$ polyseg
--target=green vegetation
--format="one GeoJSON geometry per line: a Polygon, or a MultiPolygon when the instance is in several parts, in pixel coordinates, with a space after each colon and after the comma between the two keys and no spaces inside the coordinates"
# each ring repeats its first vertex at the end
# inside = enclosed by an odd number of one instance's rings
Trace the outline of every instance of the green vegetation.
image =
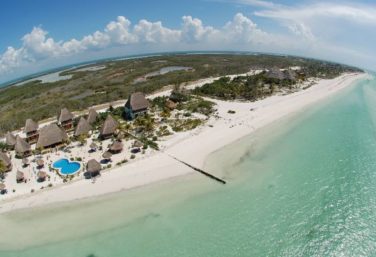
{"type": "Polygon", "coordinates": [[[289,89],[295,83],[291,81],[272,79],[266,77],[265,73],[261,73],[261,74],[250,76],[237,77],[232,80],[228,77],[223,77],[209,84],[205,84],[204,86],[194,89],[193,93],[198,95],[209,96],[226,100],[230,100],[241,99],[252,101],[268,96],[274,93],[277,89],[282,88],[289,89]]]}
{"type": "Polygon", "coordinates": [[[199,119],[177,119],[179,120],[175,120],[171,121],[171,126],[173,131],[178,132],[190,130],[194,129],[200,125],[201,125],[203,121],[199,119]]]}
{"type": "Polygon", "coordinates": [[[193,96],[189,98],[189,101],[179,103],[177,107],[178,110],[184,110],[189,111],[183,115],[187,117],[191,116],[190,113],[199,113],[208,116],[214,112],[215,111],[214,106],[216,105],[212,102],[204,99],[200,97],[193,97],[193,96]]]}
{"type": "MultiPolygon", "coordinates": [[[[305,76],[314,76],[328,78],[334,77],[345,71],[359,71],[356,69],[341,65],[294,57],[263,55],[165,55],[167,56],[152,57],[139,59],[103,62],[106,68],[95,72],[70,70],[62,72],[62,76],[68,74],[74,75],[71,79],[48,83],[37,81],[30,82],[21,86],[14,86],[6,88],[0,90],[0,134],[23,127],[26,119],[31,118],[37,121],[56,116],[62,107],[68,107],[71,111],[82,110],[91,106],[127,98],[132,92],[141,91],[148,94],[156,91],[168,85],[175,85],[208,77],[244,73],[252,69],[261,69],[273,67],[282,68],[293,66],[302,66],[305,76]],[[159,76],[154,76],[136,83],[137,79],[166,66],[183,66],[192,67],[193,71],[175,71],[159,76]]],[[[177,98],[181,97],[185,100],[183,95],[177,94],[177,98]]],[[[249,96],[245,99],[253,99],[255,96],[249,96]]],[[[120,111],[117,115],[121,115],[120,111]]]]}
{"type": "Polygon", "coordinates": [[[0,160],[0,177],[3,177],[5,172],[7,168],[3,161],[0,160]]]}

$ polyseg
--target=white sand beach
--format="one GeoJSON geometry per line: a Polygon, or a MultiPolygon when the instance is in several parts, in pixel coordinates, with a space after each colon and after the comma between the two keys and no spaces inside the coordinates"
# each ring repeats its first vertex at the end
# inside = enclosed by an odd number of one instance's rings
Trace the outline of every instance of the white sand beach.
{"type": "MultiPolygon", "coordinates": [[[[317,80],[316,84],[306,89],[291,94],[277,95],[255,102],[229,102],[209,99],[217,104],[218,117],[211,117],[206,124],[192,131],[179,133],[166,138],[159,143],[162,152],[150,152],[142,158],[103,173],[93,184],[91,180],[82,179],[69,183],[59,185],[33,193],[20,194],[8,199],[1,200],[0,213],[7,212],[18,209],[41,206],[48,204],[69,201],[111,193],[134,188],[195,172],[190,168],[173,159],[169,155],[176,157],[198,168],[202,168],[208,155],[229,144],[255,131],[260,128],[289,115],[300,111],[311,104],[335,94],[339,91],[352,85],[357,80],[366,78],[369,74],[346,74],[332,80],[317,80]],[[236,111],[232,114],[227,112],[230,110],[236,111]]],[[[212,81],[217,78],[211,78],[187,85],[190,89],[212,81]]],[[[154,94],[150,97],[168,94],[168,90],[154,94]]],[[[115,105],[121,105],[125,102],[119,101],[115,105]]],[[[108,107],[103,104],[102,108],[108,107]]]]}

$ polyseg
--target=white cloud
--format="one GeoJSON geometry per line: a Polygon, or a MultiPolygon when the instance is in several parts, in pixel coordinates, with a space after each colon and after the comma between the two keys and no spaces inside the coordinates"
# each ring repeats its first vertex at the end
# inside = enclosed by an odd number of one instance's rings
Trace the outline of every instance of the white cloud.
{"type": "Polygon", "coordinates": [[[182,37],[183,41],[190,43],[193,42],[205,41],[213,35],[214,34],[219,32],[212,27],[210,26],[204,26],[201,20],[197,18],[193,18],[190,16],[183,16],[182,18],[183,22],[182,27],[182,37]]]}
{"type": "Polygon", "coordinates": [[[262,29],[250,18],[241,13],[237,13],[232,20],[225,22],[222,27],[214,27],[206,25],[200,19],[190,16],[183,16],[180,28],[173,29],[166,27],[159,21],[154,22],[143,19],[134,25],[124,16],[118,16],[115,20],[110,22],[102,29],[78,39],[74,38],[66,41],[58,41],[48,36],[48,32],[41,27],[34,27],[31,32],[22,37],[21,48],[9,47],[0,57],[0,75],[8,74],[7,76],[20,67],[37,66],[33,64],[56,63],[61,59],[69,60],[69,58],[77,60],[79,55],[97,53],[109,52],[116,49],[127,47],[135,52],[140,48],[145,52],[151,49],[180,50],[229,50],[270,51],[284,53],[301,54],[316,57],[330,56],[335,51],[339,56],[341,52],[347,56],[354,56],[359,60],[368,54],[363,52],[358,52],[337,44],[332,44],[323,39],[324,32],[326,28],[321,26],[320,21],[324,19],[334,19],[328,26],[333,26],[335,19],[343,19],[358,24],[365,24],[376,27],[376,9],[362,6],[330,4],[319,4],[288,6],[273,3],[269,1],[255,0],[234,0],[233,2],[256,6],[258,11],[253,13],[257,16],[273,20],[289,29],[293,35],[284,33],[269,33],[262,29]],[[337,45],[334,50],[332,45],[337,45]]]}
{"type": "Polygon", "coordinates": [[[134,26],[134,33],[137,37],[140,42],[155,43],[171,43],[178,42],[180,39],[181,35],[181,31],[171,29],[163,27],[162,23],[158,21],[159,22],[150,22],[146,20],[142,19],[144,20],[140,20],[138,24],[134,26]]]}
{"type": "Polygon", "coordinates": [[[6,51],[0,57],[0,74],[8,72],[15,68],[19,67],[20,66],[25,63],[27,55],[24,53],[24,49],[20,48],[21,49],[16,49],[12,47],[8,47],[6,51]]]}
{"type": "Polygon", "coordinates": [[[62,49],[60,43],[54,41],[54,39],[47,37],[48,32],[39,27],[34,27],[33,30],[22,38],[23,42],[23,48],[27,50],[30,56],[35,57],[36,59],[53,56],[57,56],[61,54],[62,49]]]}
{"type": "Polygon", "coordinates": [[[265,44],[270,41],[272,37],[265,32],[258,28],[256,24],[252,20],[245,16],[241,13],[237,13],[234,17],[233,20],[228,22],[224,27],[221,34],[225,36],[226,41],[236,42],[240,42],[258,44],[265,44]]]}
{"type": "Polygon", "coordinates": [[[111,43],[124,45],[125,44],[133,43],[137,42],[137,38],[130,31],[131,22],[123,16],[118,16],[116,21],[111,21],[106,27],[104,33],[103,32],[101,36],[102,38],[109,37],[105,40],[109,39],[111,43]]]}

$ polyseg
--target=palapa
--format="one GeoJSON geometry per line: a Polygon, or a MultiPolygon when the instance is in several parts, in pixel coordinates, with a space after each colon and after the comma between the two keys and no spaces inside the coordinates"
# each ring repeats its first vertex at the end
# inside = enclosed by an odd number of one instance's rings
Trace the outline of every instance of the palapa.
{"type": "Polygon", "coordinates": [[[23,157],[22,162],[25,166],[28,165],[29,165],[29,161],[28,158],[24,158],[23,157]]]}
{"type": "Polygon", "coordinates": [[[87,119],[88,123],[91,124],[95,123],[97,118],[98,114],[95,109],[91,108],[89,111],[87,119]]]}
{"type": "Polygon", "coordinates": [[[6,153],[2,152],[0,152],[0,162],[1,160],[7,169],[6,171],[10,171],[12,167],[11,159],[9,157],[6,153]]]}
{"type": "Polygon", "coordinates": [[[143,146],[142,142],[141,142],[137,140],[135,140],[132,146],[135,147],[142,147],[143,146]]]}
{"type": "Polygon", "coordinates": [[[110,147],[111,148],[109,148],[112,153],[118,153],[122,151],[123,149],[123,143],[119,141],[115,141],[110,147]]]}
{"type": "Polygon", "coordinates": [[[107,137],[113,135],[118,127],[118,122],[110,115],[108,115],[105,121],[100,130],[100,136],[103,137],[107,137]]]}
{"type": "Polygon", "coordinates": [[[98,146],[93,142],[90,144],[90,148],[94,150],[98,148],[98,146]]]}
{"type": "Polygon", "coordinates": [[[5,137],[6,139],[6,145],[12,149],[15,147],[16,141],[16,137],[10,132],[8,132],[5,137]]]}
{"type": "Polygon", "coordinates": [[[18,156],[24,156],[30,154],[31,150],[31,148],[30,144],[25,141],[24,139],[19,136],[17,136],[16,139],[15,150],[18,156]]]}
{"type": "Polygon", "coordinates": [[[104,153],[103,153],[102,157],[105,159],[110,159],[112,156],[111,152],[107,151],[104,153]]]}
{"type": "Polygon", "coordinates": [[[16,181],[22,181],[26,178],[24,178],[24,173],[18,170],[16,174],[16,181]]]}
{"type": "Polygon", "coordinates": [[[44,161],[42,159],[38,159],[36,162],[38,167],[43,167],[44,165],[44,161]]]}
{"type": "Polygon", "coordinates": [[[39,171],[37,174],[38,178],[43,179],[45,179],[47,177],[47,173],[43,171],[39,171]]]}
{"type": "Polygon", "coordinates": [[[92,128],[88,121],[85,118],[81,117],[76,128],[74,135],[75,136],[77,137],[83,135],[87,135],[90,131],[92,128]]]}
{"type": "Polygon", "coordinates": [[[36,147],[39,148],[45,148],[57,145],[62,143],[68,139],[68,137],[65,131],[60,128],[54,123],[51,124],[41,129],[39,138],[36,147]]]}
{"type": "Polygon", "coordinates": [[[37,122],[36,122],[31,119],[27,119],[25,125],[24,132],[27,134],[34,132],[36,132],[37,131],[39,126],[37,122]]]}
{"type": "Polygon", "coordinates": [[[96,173],[100,172],[102,168],[100,163],[94,159],[92,159],[88,161],[87,166],[87,172],[92,173],[96,173]]]}
{"type": "Polygon", "coordinates": [[[74,118],[74,115],[66,108],[65,108],[61,109],[58,119],[58,122],[61,124],[65,122],[70,121],[74,118]]]}
{"type": "Polygon", "coordinates": [[[141,111],[145,110],[149,107],[149,103],[145,96],[142,92],[137,92],[130,95],[125,105],[125,107],[131,110],[135,113],[141,111]]]}

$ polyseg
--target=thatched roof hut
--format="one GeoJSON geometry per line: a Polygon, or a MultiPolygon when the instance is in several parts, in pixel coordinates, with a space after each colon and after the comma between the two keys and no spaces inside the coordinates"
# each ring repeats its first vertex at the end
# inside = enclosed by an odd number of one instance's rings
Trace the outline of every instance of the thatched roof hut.
{"type": "Polygon", "coordinates": [[[61,124],[65,122],[70,121],[74,118],[74,116],[67,108],[63,108],[63,110],[62,108],[58,117],[58,122],[61,124]]]}
{"type": "Polygon", "coordinates": [[[78,137],[79,136],[83,135],[87,135],[90,131],[92,128],[91,126],[85,118],[81,117],[76,128],[75,133],[74,131],[74,136],[78,137]]]}
{"type": "Polygon", "coordinates": [[[285,76],[283,72],[278,68],[273,68],[269,70],[266,74],[266,75],[268,78],[281,80],[285,79],[285,76]]]}
{"type": "Polygon", "coordinates": [[[149,103],[145,96],[142,92],[137,92],[130,95],[125,105],[128,109],[130,109],[134,112],[136,112],[147,109],[149,107],[149,103]]]}
{"type": "Polygon", "coordinates": [[[39,171],[37,174],[37,178],[38,176],[37,180],[38,182],[42,182],[45,181],[46,177],[47,177],[47,173],[43,171],[39,171]]]}
{"type": "Polygon", "coordinates": [[[9,148],[14,149],[16,142],[16,137],[10,132],[8,132],[5,137],[6,141],[6,144],[9,148]]]}
{"type": "Polygon", "coordinates": [[[91,108],[89,111],[87,119],[88,123],[91,124],[95,123],[95,122],[97,118],[98,114],[95,109],[91,108]]]}
{"type": "Polygon", "coordinates": [[[65,131],[60,128],[54,123],[51,124],[41,129],[39,139],[38,139],[36,147],[39,148],[45,148],[52,147],[54,146],[62,143],[68,139],[68,137],[65,131]]]}
{"type": "Polygon", "coordinates": [[[118,122],[110,115],[108,115],[104,123],[100,129],[100,136],[105,138],[110,136],[113,135],[118,127],[118,122]]]}
{"type": "Polygon", "coordinates": [[[93,142],[92,142],[89,147],[94,150],[96,150],[98,148],[97,144],[96,144],[93,142]]]}
{"type": "Polygon", "coordinates": [[[292,80],[290,81],[295,81],[297,76],[295,71],[290,69],[286,71],[285,72],[285,79],[292,80]]]}
{"type": "Polygon", "coordinates": [[[38,159],[36,162],[38,167],[39,167],[39,168],[44,166],[44,161],[42,159],[38,159]]]}
{"type": "Polygon", "coordinates": [[[118,153],[122,151],[123,149],[123,143],[119,141],[115,141],[109,148],[110,152],[113,153],[118,153]]]}
{"type": "Polygon", "coordinates": [[[102,168],[100,163],[94,159],[92,159],[88,161],[87,165],[86,169],[87,167],[87,172],[90,173],[91,176],[95,176],[99,174],[102,168]]]}
{"type": "Polygon", "coordinates": [[[25,125],[24,132],[27,134],[32,133],[37,131],[39,127],[38,123],[34,121],[31,119],[27,119],[25,125]]]}
{"type": "Polygon", "coordinates": [[[19,136],[17,136],[16,139],[15,150],[17,155],[20,156],[27,156],[31,154],[31,148],[30,144],[25,141],[24,139],[19,136]]]}
{"type": "Polygon", "coordinates": [[[142,147],[143,145],[143,143],[137,140],[135,140],[132,146],[133,147],[142,147]]]}
{"type": "Polygon", "coordinates": [[[103,153],[102,157],[107,160],[111,158],[112,157],[112,153],[108,151],[104,152],[106,153],[103,153]]]}
{"type": "Polygon", "coordinates": [[[5,190],[6,188],[6,187],[4,183],[0,183],[0,190],[2,194],[5,190]]]}
{"type": "Polygon", "coordinates": [[[7,154],[3,152],[0,152],[0,162],[1,160],[7,169],[6,170],[6,171],[10,171],[12,169],[12,165],[11,160],[7,154]]]}
{"type": "Polygon", "coordinates": [[[25,180],[25,178],[24,173],[18,170],[17,171],[16,176],[16,180],[17,182],[21,182],[25,180]]]}
{"type": "Polygon", "coordinates": [[[30,162],[28,158],[23,158],[22,161],[23,165],[25,165],[25,166],[29,165],[30,162]]]}

